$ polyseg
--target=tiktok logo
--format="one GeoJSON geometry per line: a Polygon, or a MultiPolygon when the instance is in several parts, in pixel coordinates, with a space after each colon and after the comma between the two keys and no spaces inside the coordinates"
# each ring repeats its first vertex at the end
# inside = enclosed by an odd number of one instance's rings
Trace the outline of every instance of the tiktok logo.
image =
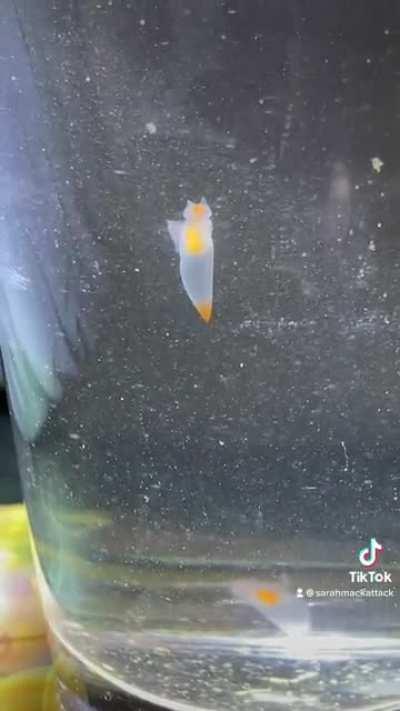
{"type": "Polygon", "coordinates": [[[370,545],[360,550],[358,556],[360,562],[364,568],[373,568],[379,564],[380,556],[382,555],[384,548],[375,538],[370,538],[370,545]]]}
{"type": "Polygon", "coordinates": [[[363,568],[368,570],[361,571],[359,570],[349,572],[351,583],[392,583],[392,573],[384,570],[382,571],[373,571],[372,568],[378,566],[384,549],[383,545],[381,544],[374,537],[370,539],[369,546],[361,549],[358,553],[358,558],[363,568]]]}

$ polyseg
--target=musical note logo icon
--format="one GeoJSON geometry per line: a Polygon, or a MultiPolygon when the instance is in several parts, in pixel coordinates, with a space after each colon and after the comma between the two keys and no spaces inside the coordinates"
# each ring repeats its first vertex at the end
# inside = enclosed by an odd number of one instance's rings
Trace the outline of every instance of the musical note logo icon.
{"type": "Polygon", "coordinates": [[[359,560],[363,567],[368,568],[372,568],[378,565],[379,561],[384,549],[383,545],[378,542],[376,538],[372,537],[370,540],[369,546],[361,549],[358,554],[359,560]]]}

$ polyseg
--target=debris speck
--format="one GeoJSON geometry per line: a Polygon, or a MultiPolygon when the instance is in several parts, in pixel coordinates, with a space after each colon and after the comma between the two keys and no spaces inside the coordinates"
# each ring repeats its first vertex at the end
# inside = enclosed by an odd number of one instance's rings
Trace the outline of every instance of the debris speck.
{"type": "Polygon", "coordinates": [[[69,434],[70,439],[75,440],[79,440],[80,438],[79,434],[73,432],[69,434]]]}
{"type": "Polygon", "coordinates": [[[349,459],[346,444],[344,441],[341,441],[341,445],[343,450],[344,458],[344,470],[346,473],[349,469],[349,459]]]}
{"type": "Polygon", "coordinates": [[[376,245],[374,240],[372,238],[369,242],[368,246],[368,250],[372,252],[376,252],[376,245]]]}
{"type": "Polygon", "coordinates": [[[85,78],[85,82],[88,83],[92,82],[91,81],[91,78],[88,74],[85,78]]]}
{"type": "Polygon", "coordinates": [[[252,164],[253,164],[258,161],[257,157],[253,157],[249,159],[249,163],[252,164]]]}
{"type": "Polygon", "coordinates": [[[219,440],[218,442],[221,447],[225,446],[225,442],[223,440],[219,440]]]}
{"type": "Polygon", "coordinates": [[[150,122],[146,123],[146,129],[150,135],[154,135],[157,131],[157,128],[154,122],[150,122]]]}
{"type": "Polygon", "coordinates": [[[139,25],[143,27],[144,25],[145,27],[146,21],[146,20],[142,18],[142,19],[139,20],[139,25]]]}
{"type": "Polygon", "coordinates": [[[378,157],[375,157],[371,158],[371,163],[373,170],[379,174],[381,172],[383,165],[384,167],[384,162],[378,157]]]}

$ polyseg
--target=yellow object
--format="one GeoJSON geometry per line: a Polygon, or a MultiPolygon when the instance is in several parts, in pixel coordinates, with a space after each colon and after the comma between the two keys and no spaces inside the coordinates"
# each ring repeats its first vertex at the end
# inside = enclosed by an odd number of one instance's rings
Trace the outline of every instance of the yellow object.
{"type": "Polygon", "coordinates": [[[21,639],[33,641],[46,635],[46,626],[38,593],[30,546],[30,530],[26,510],[22,504],[11,506],[0,506],[0,640],[7,644],[8,650],[2,654],[0,649],[0,674],[5,672],[1,665],[5,658],[9,662],[10,657],[14,658],[11,641],[21,639]]]}
{"type": "Polygon", "coordinates": [[[51,662],[50,651],[47,643],[46,626],[37,589],[30,544],[30,529],[25,505],[0,506],[0,711],[59,711],[56,690],[56,677],[51,662]]]}
{"type": "Polygon", "coordinates": [[[26,507],[20,503],[15,505],[0,505],[0,570],[2,570],[3,564],[3,555],[5,554],[4,563],[8,560],[10,565],[14,565],[20,567],[25,564],[32,565],[32,559],[30,543],[30,530],[26,507]]]}
{"type": "Polygon", "coordinates": [[[0,680],[0,709],[3,711],[60,711],[60,709],[57,698],[56,686],[54,673],[51,667],[42,667],[17,673],[0,680]]]}
{"type": "Polygon", "coordinates": [[[185,245],[187,253],[190,254],[197,255],[202,254],[205,250],[205,246],[200,229],[194,225],[189,225],[186,229],[185,235],[186,239],[185,245]]]}

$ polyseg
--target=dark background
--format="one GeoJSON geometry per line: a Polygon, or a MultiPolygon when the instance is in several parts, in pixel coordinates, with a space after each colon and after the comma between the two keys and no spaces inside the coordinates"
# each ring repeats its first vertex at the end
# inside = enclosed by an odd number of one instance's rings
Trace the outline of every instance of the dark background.
{"type": "Polygon", "coordinates": [[[13,503],[21,500],[21,491],[18,473],[14,447],[5,392],[1,388],[0,393],[0,503],[13,503]]]}

